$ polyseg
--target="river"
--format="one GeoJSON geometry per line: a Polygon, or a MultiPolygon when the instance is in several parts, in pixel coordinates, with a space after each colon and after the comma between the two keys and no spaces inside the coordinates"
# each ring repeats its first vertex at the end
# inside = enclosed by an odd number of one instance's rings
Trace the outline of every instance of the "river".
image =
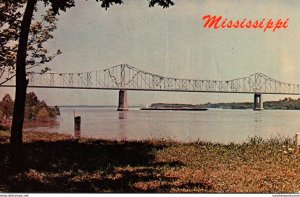
{"type": "Polygon", "coordinates": [[[266,139],[273,137],[293,137],[298,131],[300,134],[300,111],[274,110],[257,111],[249,110],[236,110],[210,109],[207,111],[145,111],[134,109],[127,112],[117,112],[116,108],[86,107],[60,107],[61,115],[57,120],[56,124],[37,125],[27,126],[24,130],[31,131],[42,131],[55,132],[85,137],[121,140],[165,139],[169,139],[182,142],[188,142],[200,140],[205,141],[227,143],[234,142],[239,143],[244,142],[250,137],[258,136],[266,139]],[[74,109],[77,115],[81,116],[81,132],[74,133],[74,109]]]}

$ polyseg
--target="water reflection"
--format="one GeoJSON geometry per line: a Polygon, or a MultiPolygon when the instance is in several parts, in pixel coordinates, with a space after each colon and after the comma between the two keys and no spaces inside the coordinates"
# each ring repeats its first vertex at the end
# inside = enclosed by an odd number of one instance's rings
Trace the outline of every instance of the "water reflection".
{"type": "Polygon", "coordinates": [[[263,121],[263,111],[257,111],[259,112],[254,112],[253,117],[254,122],[253,123],[253,132],[248,138],[252,135],[252,137],[256,136],[260,136],[258,135],[265,129],[263,128],[265,123],[263,121]]]}
{"type": "Polygon", "coordinates": [[[58,119],[54,118],[55,119],[49,119],[41,121],[39,120],[24,121],[23,128],[36,128],[45,127],[52,128],[60,126],[60,121],[58,119]]]}
{"type": "MultiPolygon", "coordinates": [[[[118,126],[119,131],[118,134],[118,139],[122,140],[126,140],[127,138],[126,139],[127,133],[126,134],[127,126],[127,122],[125,121],[120,121],[118,124],[119,128],[118,126]]],[[[126,120],[128,117],[128,112],[126,111],[119,111],[119,112],[118,116],[119,120],[126,120]]]]}
{"type": "Polygon", "coordinates": [[[76,130],[75,128],[74,133],[74,137],[79,138],[81,137],[81,131],[80,130],[76,130]]]}
{"type": "MultiPolygon", "coordinates": [[[[76,138],[80,138],[81,136],[81,130],[80,132],[81,128],[81,116],[75,116],[74,119],[74,135],[76,138]]],[[[74,113],[75,115],[75,112],[74,113]]]]}
{"type": "Polygon", "coordinates": [[[119,117],[118,115],[119,119],[127,119],[128,117],[128,112],[126,111],[120,111],[119,113],[119,117]]]}
{"type": "Polygon", "coordinates": [[[262,118],[262,114],[261,113],[263,112],[259,112],[259,113],[254,114],[254,122],[262,122],[263,121],[262,118]]]}

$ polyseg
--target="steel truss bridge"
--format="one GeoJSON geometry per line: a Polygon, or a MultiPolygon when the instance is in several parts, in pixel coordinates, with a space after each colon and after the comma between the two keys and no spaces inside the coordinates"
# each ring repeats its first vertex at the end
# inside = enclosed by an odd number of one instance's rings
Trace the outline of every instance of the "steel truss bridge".
{"type": "MultiPolygon", "coordinates": [[[[79,73],[58,73],[48,72],[44,73],[34,72],[28,72],[28,76],[29,82],[28,87],[45,88],[63,88],[86,89],[101,89],[124,90],[162,91],[195,92],[206,92],[229,93],[251,93],[274,94],[296,95],[300,95],[300,84],[293,84],[281,82],[261,73],[256,73],[246,77],[223,81],[217,80],[205,80],[185,79],[181,79],[166,77],[146,72],[126,64],[122,64],[104,70],[79,73]]],[[[1,85],[3,87],[15,86],[15,80],[13,77],[12,79],[1,85]]],[[[11,77],[14,73],[6,73],[6,76],[2,76],[0,83],[6,79],[11,77]]]]}
{"type": "MultiPolygon", "coordinates": [[[[122,64],[105,69],[97,71],[78,73],[60,73],[48,72],[44,73],[32,72],[27,72],[29,81],[28,87],[39,88],[58,88],[81,89],[92,89],[125,90],[159,91],[193,92],[229,93],[242,93],[255,94],[254,99],[254,104],[261,101],[261,94],[273,94],[296,95],[300,95],[300,84],[292,84],[279,81],[261,73],[256,73],[249,76],[225,81],[219,80],[207,80],[185,79],[180,79],[163,76],[143,71],[127,64],[122,64]]],[[[13,77],[14,73],[7,72],[0,78],[0,87],[11,87],[15,86],[15,78],[13,77]],[[2,82],[10,78],[12,79],[4,83],[2,82]]]]}

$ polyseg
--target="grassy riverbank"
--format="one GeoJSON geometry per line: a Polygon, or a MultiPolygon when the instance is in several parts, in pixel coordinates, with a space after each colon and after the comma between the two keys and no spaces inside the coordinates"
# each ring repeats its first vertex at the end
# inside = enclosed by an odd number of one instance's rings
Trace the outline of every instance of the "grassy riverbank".
{"type": "Polygon", "coordinates": [[[0,130],[0,191],[5,192],[265,192],[295,192],[300,191],[300,156],[292,152],[293,143],[291,139],[272,139],[264,141],[259,138],[253,138],[243,144],[231,144],[225,145],[221,144],[200,142],[190,143],[180,143],[168,141],[115,141],[88,139],[76,139],[70,136],[37,132],[24,132],[24,143],[27,159],[24,163],[25,169],[18,173],[14,174],[9,171],[8,160],[9,132],[0,130]]]}

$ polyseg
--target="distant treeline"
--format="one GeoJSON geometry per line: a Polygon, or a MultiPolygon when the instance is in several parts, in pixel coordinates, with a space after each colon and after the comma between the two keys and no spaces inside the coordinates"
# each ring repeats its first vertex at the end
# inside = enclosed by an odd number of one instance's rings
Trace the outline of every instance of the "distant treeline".
{"type": "MultiPolygon", "coordinates": [[[[264,101],[263,104],[264,109],[268,109],[273,110],[271,109],[284,110],[300,110],[300,98],[296,99],[289,98],[285,98],[285,99],[277,101],[264,101]]],[[[202,105],[202,107],[209,108],[214,108],[233,109],[253,109],[254,105],[253,106],[253,102],[241,102],[237,103],[233,102],[234,103],[214,103],[216,104],[211,103],[207,103],[202,105]]]]}

